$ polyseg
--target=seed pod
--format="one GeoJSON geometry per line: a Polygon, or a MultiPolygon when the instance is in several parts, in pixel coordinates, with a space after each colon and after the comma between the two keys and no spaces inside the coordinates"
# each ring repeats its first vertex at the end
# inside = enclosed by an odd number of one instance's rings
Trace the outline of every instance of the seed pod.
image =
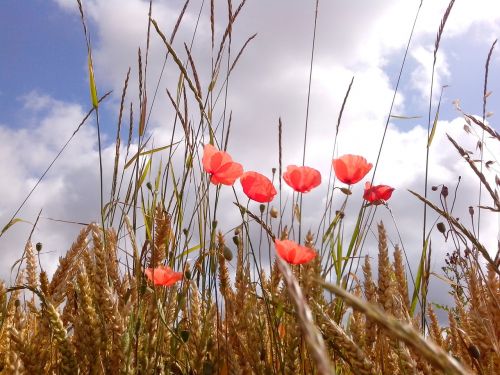
{"type": "Polygon", "coordinates": [[[343,193],[346,195],[351,195],[352,193],[350,189],[342,187],[343,188],[339,188],[342,192],[343,193]]]}
{"type": "Polygon", "coordinates": [[[344,211],[340,211],[338,210],[334,213],[339,216],[340,219],[343,219],[345,217],[345,213],[344,211]]]}
{"type": "Polygon", "coordinates": [[[446,228],[444,223],[442,222],[438,222],[436,226],[439,232],[444,234],[446,232],[446,228]]]}
{"type": "Polygon", "coordinates": [[[264,204],[260,204],[259,207],[260,212],[261,214],[264,213],[266,206],[264,204]]]}
{"type": "Polygon", "coordinates": [[[469,206],[469,213],[472,217],[474,214],[474,208],[471,206],[469,206]]]}
{"type": "Polygon", "coordinates": [[[468,351],[471,356],[477,360],[479,360],[481,355],[480,352],[480,350],[474,344],[470,344],[468,347],[468,351]]]}
{"type": "Polygon", "coordinates": [[[36,251],[39,252],[42,250],[42,244],[43,243],[39,242],[37,243],[36,244],[36,251]]]}
{"type": "Polygon", "coordinates": [[[272,207],[270,211],[270,215],[272,219],[273,217],[275,220],[278,216],[278,210],[274,207],[272,207]]]}
{"type": "Polygon", "coordinates": [[[238,246],[239,244],[239,237],[237,236],[233,236],[232,239],[235,245],[238,246]]]}
{"type": "Polygon", "coordinates": [[[441,194],[445,199],[448,195],[448,187],[445,185],[443,185],[441,190],[441,194]]]}

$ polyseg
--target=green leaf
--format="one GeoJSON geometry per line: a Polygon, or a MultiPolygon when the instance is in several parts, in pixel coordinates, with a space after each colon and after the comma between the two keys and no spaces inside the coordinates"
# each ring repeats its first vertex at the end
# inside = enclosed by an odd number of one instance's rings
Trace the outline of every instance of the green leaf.
{"type": "MultiPolygon", "coordinates": [[[[361,209],[358,215],[356,226],[352,236],[351,239],[347,252],[345,256],[346,258],[350,259],[352,253],[358,237],[360,233],[361,225],[362,214],[362,210],[361,209]]],[[[342,274],[343,274],[347,266],[348,262],[349,261],[345,261],[342,270],[342,274]]]]}
{"type": "Polygon", "coordinates": [[[430,135],[429,136],[427,147],[428,148],[429,148],[431,144],[435,134],[437,128],[437,124],[439,115],[439,105],[438,108],[436,112],[435,117],[430,135]]]}
{"type": "Polygon", "coordinates": [[[410,310],[410,316],[413,316],[415,311],[418,300],[418,296],[420,289],[423,275],[426,256],[430,232],[424,243],[424,245],[420,260],[418,271],[415,280],[415,284],[413,293],[412,298],[410,310]]]}
{"type": "Polygon", "coordinates": [[[139,156],[142,156],[155,153],[167,149],[180,143],[182,141],[179,141],[172,144],[161,147],[146,151],[139,150],[132,158],[127,161],[123,169],[127,169],[139,156]]]}
{"type": "Polygon", "coordinates": [[[414,119],[418,119],[422,117],[420,116],[410,116],[394,115],[389,116],[392,118],[405,120],[414,119]]]}
{"type": "Polygon", "coordinates": [[[151,165],[151,157],[146,164],[142,172],[139,180],[136,187],[136,192],[141,187],[145,180],[149,171],[149,169],[151,165]]]}
{"type": "Polygon", "coordinates": [[[179,259],[183,258],[184,256],[188,255],[193,252],[200,249],[201,247],[201,245],[196,245],[186,250],[180,254],[175,258],[176,260],[179,259]]]}
{"type": "Polygon", "coordinates": [[[0,233],[0,237],[11,227],[15,224],[19,222],[30,223],[27,221],[23,220],[19,218],[14,218],[6,225],[4,227],[0,233]]]}
{"type": "Polygon", "coordinates": [[[342,253],[343,249],[341,236],[340,233],[340,227],[339,227],[337,235],[337,251],[335,268],[337,277],[337,285],[340,281],[341,275],[342,274],[341,270],[342,260],[343,260],[342,253]]]}
{"type": "Polygon", "coordinates": [[[97,109],[99,104],[97,93],[97,92],[94,75],[92,60],[89,52],[88,59],[89,80],[91,99],[91,101],[94,108],[97,109]]]}
{"type": "Polygon", "coordinates": [[[432,129],[430,133],[428,141],[427,148],[429,148],[431,144],[435,134],[437,128],[437,124],[439,116],[440,107],[443,91],[447,86],[445,85],[446,86],[442,86],[437,108],[433,124],[432,129]]]}
{"type": "Polygon", "coordinates": [[[343,213],[342,211],[338,211],[335,217],[331,223],[330,224],[327,230],[323,236],[322,239],[323,242],[325,242],[326,238],[327,238],[338,223],[340,220],[343,213]]]}

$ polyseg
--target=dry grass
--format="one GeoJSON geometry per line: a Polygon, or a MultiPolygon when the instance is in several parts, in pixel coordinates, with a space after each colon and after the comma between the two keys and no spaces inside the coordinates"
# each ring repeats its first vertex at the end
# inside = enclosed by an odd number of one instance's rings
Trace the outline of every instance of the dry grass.
{"type": "MultiPolygon", "coordinates": [[[[500,308],[500,279],[491,265],[484,276],[469,258],[462,259],[468,264],[460,296],[456,295],[456,306],[449,309],[449,326],[439,322],[431,305],[427,310],[430,322],[429,337],[420,336],[419,320],[409,317],[408,291],[397,280],[407,282],[395,249],[395,260],[391,262],[388,256],[386,235],[383,225],[379,224],[379,277],[376,285],[371,281],[370,260],[366,259],[364,267],[365,281],[357,289],[358,297],[337,286],[321,281],[319,263],[291,268],[280,260],[270,276],[262,275],[262,285],[252,281],[250,265],[244,258],[245,250],[240,230],[236,259],[236,278],[232,283],[228,271],[225,238],[219,233],[215,255],[220,263],[217,271],[222,306],[217,307],[213,296],[202,296],[195,281],[187,276],[178,288],[150,288],[142,274],[117,274],[112,270],[119,260],[116,255],[116,235],[109,229],[104,243],[102,230],[93,223],[82,231],[72,248],[71,267],[68,258],[62,258],[58,269],[49,285],[40,274],[33,286],[33,269],[28,262],[18,284],[35,291],[41,304],[22,298],[17,287],[7,296],[5,287],[1,287],[1,305],[0,358],[3,372],[48,373],[99,373],[228,373],[340,373],[380,374],[433,373],[438,369],[451,374],[491,374],[500,372],[500,308]],[[324,299],[318,284],[334,293],[355,310],[343,309],[340,319],[336,316],[337,299],[324,299]],[[75,249],[80,249],[81,257],[75,257],[75,249]],[[368,300],[359,298],[362,293],[368,300]]],[[[156,215],[155,226],[159,234],[165,229],[165,215],[156,215]]]]}

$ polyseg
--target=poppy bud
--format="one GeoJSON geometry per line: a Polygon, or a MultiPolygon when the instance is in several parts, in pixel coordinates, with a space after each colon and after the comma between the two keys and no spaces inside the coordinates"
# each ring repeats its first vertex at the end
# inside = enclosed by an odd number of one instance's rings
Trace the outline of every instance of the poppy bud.
{"type": "Polygon", "coordinates": [[[234,243],[237,247],[239,244],[239,237],[237,236],[233,236],[232,240],[233,240],[234,243]]]}
{"type": "Polygon", "coordinates": [[[445,199],[448,195],[448,187],[445,185],[444,184],[441,190],[441,194],[445,199]]]}
{"type": "Polygon", "coordinates": [[[275,174],[276,173],[276,169],[274,166],[272,169],[272,174],[275,174]]]}
{"type": "Polygon", "coordinates": [[[444,234],[446,232],[446,228],[444,223],[442,222],[438,222],[436,226],[439,232],[444,234]]]}
{"type": "Polygon", "coordinates": [[[148,190],[152,191],[152,185],[149,181],[148,183],[147,181],[146,186],[148,189],[148,190]]]}
{"type": "Polygon", "coordinates": [[[42,244],[43,243],[39,242],[37,243],[36,244],[36,251],[39,252],[42,250],[42,244]]]}
{"type": "Polygon", "coordinates": [[[469,213],[472,217],[474,214],[474,208],[471,206],[469,206],[469,213]]]}
{"type": "Polygon", "coordinates": [[[216,228],[218,224],[217,220],[214,220],[212,223],[212,229],[216,228]]]}
{"type": "Polygon", "coordinates": [[[264,213],[266,206],[264,204],[260,204],[259,207],[260,212],[261,214],[264,213]]]}
{"type": "Polygon", "coordinates": [[[187,237],[189,233],[187,228],[185,228],[182,230],[184,235],[185,236],[187,237]]]}
{"type": "Polygon", "coordinates": [[[276,208],[274,207],[272,207],[270,211],[270,216],[275,219],[278,217],[278,212],[276,208]]]}
{"type": "Polygon", "coordinates": [[[189,280],[190,280],[192,275],[190,269],[187,269],[184,273],[186,279],[189,280]]]}
{"type": "Polygon", "coordinates": [[[228,261],[231,261],[233,258],[233,254],[230,248],[226,246],[224,246],[223,253],[224,258],[228,261]]]}

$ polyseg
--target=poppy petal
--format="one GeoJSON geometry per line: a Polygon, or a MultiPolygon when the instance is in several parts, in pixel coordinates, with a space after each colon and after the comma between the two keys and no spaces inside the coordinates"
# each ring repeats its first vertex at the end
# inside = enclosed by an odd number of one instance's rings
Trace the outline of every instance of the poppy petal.
{"type": "Polygon", "coordinates": [[[316,257],[317,255],[316,251],[310,248],[303,246],[301,246],[295,242],[290,240],[279,240],[275,239],[275,247],[277,252],[279,256],[287,262],[291,264],[302,264],[307,263],[316,257]]]}
{"type": "Polygon", "coordinates": [[[318,186],[321,182],[321,176],[320,172],[312,168],[306,166],[298,167],[295,165],[289,165],[286,172],[283,175],[285,182],[297,192],[306,193],[318,186]]]}
{"type": "Polygon", "coordinates": [[[367,201],[374,205],[378,205],[383,203],[392,197],[392,193],[395,189],[387,185],[380,185],[372,186],[369,182],[365,182],[365,188],[363,198],[367,201]]]}
{"type": "Polygon", "coordinates": [[[240,178],[240,182],[242,186],[244,193],[251,199],[260,203],[264,203],[271,202],[274,198],[277,192],[272,183],[268,178],[261,174],[253,171],[249,171],[242,174],[240,178]]]}
{"type": "Polygon", "coordinates": [[[211,182],[215,184],[233,185],[235,181],[243,172],[243,168],[240,163],[235,163],[227,152],[217,150],[214,146],[208,144],[204,146],[204,154],[202,160],[204,170],[211,175],[211,182]]]}
{"type": "Polygon", "coordinates": [[[155,285],[166,286],[170,286],[174,284],[183,278],[183,273],[179,272],[174,272],[170,267],[166,266],[161,266],[154,268],[148,268],[144,271],[148,279],[155,285]]]}
{"type": "Polygon", "coordinates": [[[356,155],[348,154],[333,160],[333,167],[337,178],[342,182],[350,185],[358,182],[366,176],[366,175],[371,169],[373,165],[367,161],[364,157],[356,155]]]}

